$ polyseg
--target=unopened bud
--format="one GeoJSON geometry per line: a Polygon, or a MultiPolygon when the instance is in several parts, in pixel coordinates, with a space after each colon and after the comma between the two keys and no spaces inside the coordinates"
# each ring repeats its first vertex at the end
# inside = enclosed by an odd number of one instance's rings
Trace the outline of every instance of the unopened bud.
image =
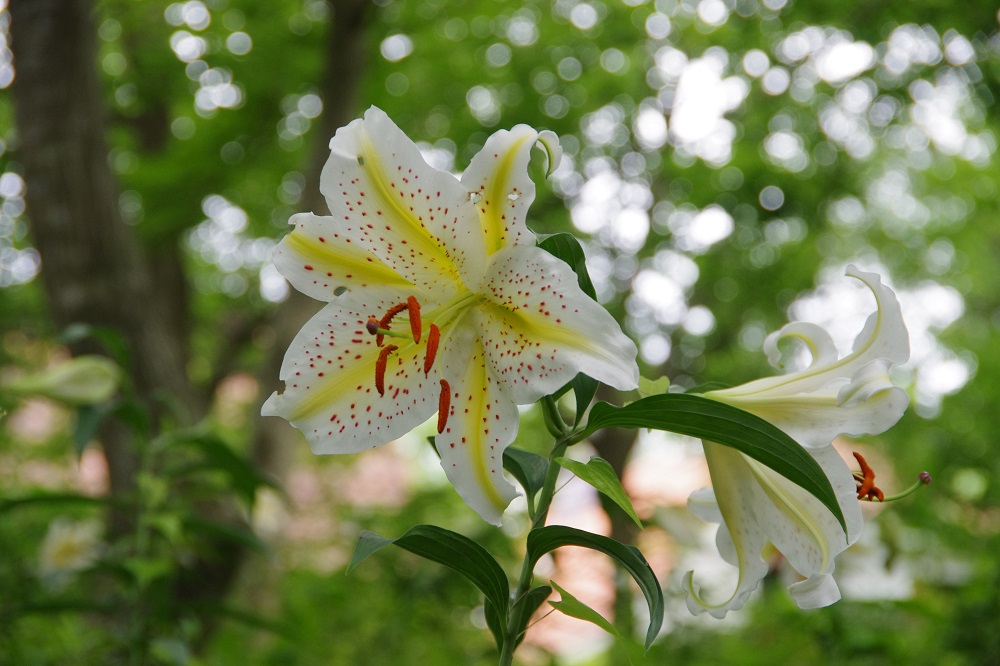
{"type": "Polygon", "coordinates": [[[104,403],[111,399],[119,387],[121,376],[120,370],[116,364],[106,357],[94,355],[87,355],[74,358],[39,372],[19,377],[8,383],[4,388],[12,393],[23,396],[36,395],[73,405],[92,405],[104,403]]]}
{"type": "Polygon", "coordinates": [[[931,476],[928,472],[924,471],[918,475],[919,481],[924,485],[930,485],[932,480],[931,476]]]}

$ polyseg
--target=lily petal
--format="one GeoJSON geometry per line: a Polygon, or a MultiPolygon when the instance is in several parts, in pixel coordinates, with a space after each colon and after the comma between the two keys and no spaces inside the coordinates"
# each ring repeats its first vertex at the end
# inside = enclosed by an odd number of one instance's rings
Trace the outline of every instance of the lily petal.
{"type": "Polygon", "coordinates": [[[449,479],[465,502],[490,524],[500,525],[503,512],[518,492],[503,474],[503,452],[516,436],[520,416],[516,405],[502,384],[496,380],[488,363],[481,343],[470,326],[460,324],[448,340],[449,351],[442,360],[442,373],[451,391],[448,414],[444,429],[436,438],[435,443],[441,457],[441,464],[449,479]]]}
{"type": "MultiPolygon", "coordinates": [[[[534,245],[535,240],[525,223],[526,214],[535,197],[535,186],[527,174],[531,148],[542,139],[539,132],[526,125],[518,125],[510,130],[500,130],[494,133],[472,160],[462,177],[462,182],[472,194],[478,212],[487,254],[492,254],[501,248],[514,244],[534,245]]],[[[544,147],[549,150],[554,136],[550,131],[545,137],[544,147]]],[[[550,151],[550,163],[553,156],[550,151]]]]}
{"type": "Polygon", "coordinates": [[[282,416],[303,432],[314,453],[353,453],[386,443],[404,434],[427,419],[436,410],[438,395],[437,380],[426,378],[423,372],[424,349],[410,340],[400,339],[397,350],[388,358],[384,395],[379,395],[375,383],[376,362],[382,351],[364,327],[369,316],[405,299],[405,295],[388,290],[357,289],[337,298],[313,317],[296,336],[286,354],[280,373],[285,385],[284,392],[272,394],[262,407],[263,416],[282,416]]]}
{"type": "Polygon", "coordinates": [[[608,312],[579,288],[576,276],[566,263],[535,246],[510,246],[493,255],[481,292],[487,299],[476,313],[480,336],[486,343],[486,354],[495,373],[511,390],[515,403],[526,404],[551,393],[582,372],[601,382],[622,390],[634,389],[638,384],[637,349],[608,312]]]}
{"type": "Polygon", "coordinates": [[[808,368],[823,366],[836,362],[838,358],[838,352],[835,344],[827,331],[816,324],[809,322],[791,322],[775,332],[768,335],[763,344],[763,349],[767,356],[769,362],[774,368],[782,369],[781,354],[778,346],[780,341],[789,338],[795,339],[806,345],[811,358],[808,368]]]}
{"type": "Polygon", "coordinates": [[[705,396],[730,404],[760,416],[780,428],[805,447],[813,448],[827,446],[840,434],[858,435],[882,433],[898,421],[908,405],[908,394],[892,384],[888,374],[889,367],[908,358],[908,336],[898,303],[892,291],[882,285],[878,275],[859,271],[851,265],[847,273],[865,282],[876,296],[879,309],[870,316],[850,355],[838,360],[829,335],[816,325],[800,322],[790,323],[766,339],[765,348],[773,362],[777,354],[778,341],[789,336],[803,341],[813,355],[813,361],[802,371],[757,380],[733,388],[706,392],[705,396]]]}
{"type": "MultiPolygon", "coordinates": [[[[788,588],[801,608],[815,608],[835,602],[840,596],[831,575],[834,569],[834,558],[860,537],[862,517],[855,495],[853,478],[846,464],[832,447],[810,451],[830,479],[848,527],[846,536],[837,519],[811,494],[772,470],[734,450],[712,442],[704,442],[719,514],[723,519],[717,539],[720,552],[726,561],[740,568],[740,577],[736,589],[728,600],[714,604],[705,601],[695,588],[691,571],[685,587],[689,590],[688,607],[693,613],[708,612],[719,618],[743,605],[769,568],[759,552],[770,541],[784,556],[790,565],[806,579],[788,588]]],[[[703,493],[692,496],[691,505],[698,515],[711,517],[713,513],[709,496],[703,493]]]]}
{"type": "Polygon", "coordinates": [[[369,251],[343,237],[338,231],[338,222],[332,217],[304,213],[292,216],[288,223],[295,228],[275,247],[272,258],[277,269],[299,291],[317,300],[332,301],[340,288],[364,288],[375,285],[402,288],[409,288],[409,292],[425,298],[417,289],[369,251]]]}
{"type": "Polygon", "coordinates": [[[330,143],[331,155],[322,172],[321,187],[334,219],[341,221],[341,234],[377,257],[403,277],[425,291],[456,290],[462,281],[477,282],[485,264],[485,252],[480,228],[466,188],[451,174],[434,169],[426,163],[415,144],[379,109],[371,107],[363,117],[338,130],[330,143]]]}

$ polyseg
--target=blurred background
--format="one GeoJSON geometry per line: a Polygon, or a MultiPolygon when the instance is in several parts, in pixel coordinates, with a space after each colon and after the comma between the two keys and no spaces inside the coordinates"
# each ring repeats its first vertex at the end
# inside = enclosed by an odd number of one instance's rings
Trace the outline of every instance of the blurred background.
{"type": "MultiPolygon", "coordinates": [[[[422,433],[362,455],[318,458],[284,421],[257,417],[291,337],[320,305],[293,293],[268,259],[294,211],[326,212],[317,181],[332,133],[374,104],[385,110],[437,167],[459,173],[493,130],[523,123],[558,132],[566,157],[548,182],[540,156],[531,168],[539,189],[528,223],[539,235],[569,230],[582,239],[598,295],[639,345],[643,374],[685,388],[713,381],[735,384],[771,373],[761,349],[764,336],[792,317],[827,325],[845,354],[875,304],[870,294],[842,274],[849,262],[880,273],[899,295],[911,336],[912,358],[894,377],[911,394],[911,408],[897,426],[878,438],[837,443],[868,458],[889,495],[930,471],[933,485],[892,506],[867,507],[866,535],[837,564],[844,600],[826,610],[799,612],[783,589],[789,582],[780,559],[746,608],[722,621],[688,615],[678,580],[692,567],[723,596],[736,579],[714,551],[714,530],[687,513],[686,494],[708,482],[698,442],[655,434],[607,432],[578,454],[598,452],[616,466],[648,527],[639,534],[577,481],[563,487],[550,519],[631,540],[646,554],[665,588],[668,610],[663,634],[643,662],[639,642],[645,605],[605,557],[564,549],[540,572],[616,621],[627,640],[613,640],[591,625],[552,614],[532,626],[518,655],[523,664],[1000,663],[1000,464],[996,451],[1000,310],[1000,170],[997,155],[1000,37],[996,2],[773,0],[377,0],[192,0],[172,3],[147,0],[0,0],[0,664],[491,664],[497,660],[476,590],[441,567],[389,548],[346,577],[343,570],[361,528],[396,537],[415,523],[435,523],[479,540],[516,572],[527,521],[516,505],[500,531],[481,522],[448,487],[422,433]],[[83,353],[107,356],[121,368],[113,398],[99,391],[100,374],[46,376],[83,353]]],[[[541,451],[541,415],[527,408],[517,446],[541,451]]]]}

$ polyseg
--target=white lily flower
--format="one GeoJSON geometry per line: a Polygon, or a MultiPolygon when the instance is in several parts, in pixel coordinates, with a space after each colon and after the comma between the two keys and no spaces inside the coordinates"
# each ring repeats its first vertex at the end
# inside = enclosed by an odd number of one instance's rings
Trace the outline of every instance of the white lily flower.
{"type": "Polygon", "coordinates": [[[898,421],[908,404],[908,395],[889,381],[888,368],[909,359],[909,341],[897,299],[876,274],[863,272],[850,265],[846,274],[864,282],[874,294],[878,305],[855,342],[853,352],[840,360],[830,336],[816,324],[793,322],[767,338],[764,346],[772,363],[776,363],[778,340],[789,336],[806,343],[813,359],[805,370],[755,381],[729,389],[705,392],[705,396],[733,405],[771,422],[802,444],[820,465],[831,482],[846,523],[846,533],[830,511],[805,490],[742,453],[712,442],[703,442],[714,489],[697,490],[688,501],[694,513],[707,521],[720,523],[716,544],[725,561],[739,568],[739,580],[733,594],[722,603],[708,603],[695,587],[691,571],[685,581],[688,609],[697,614],[706,611],[719,618],[742,606],[769,569],[760,552],[770,542],[804,579],[789,588],[800,608],[818,608],[837,602],[841,595],[832,575],[837,555],[859,539],[863,523],[853,474],[831,444],[838,435],[880,434],[898,421]]]}
{"type": "Polygon", "coordinates": [[[413,142],[379,109],[372,107],[363,117],[336,132],[320,183],[332,215],[298,214],[290,220],[294,228],[274,251],[275,266],[298,290],[329,303],[295,336],[279,373],[286,387],[266,400],[261,413],[284,417],[304,433],[315,453],[352,453],[393,441],[439,411],[437,445],[443,468],[463,499],[486,520],[496,525],[516,491],[502,473],[502,452],[514,439],[518,425],[518,404],[529,404],[556,390],[580,372],[624,391],[637,386],[636,348],[605,309],[583,293],[570,266],[537,247],[524,219],[535,192],[527,172],[530,150],[537,142],[546,149],[552,170],[561,156],[555,135],[522,125],[493,134],[460,179],[427,165],[413,142]]]}

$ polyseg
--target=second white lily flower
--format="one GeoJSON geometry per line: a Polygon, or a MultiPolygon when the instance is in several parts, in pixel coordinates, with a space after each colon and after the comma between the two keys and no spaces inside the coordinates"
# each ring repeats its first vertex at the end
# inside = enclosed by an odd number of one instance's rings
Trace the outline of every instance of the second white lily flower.
{"type": "Polygon", "coordinates": [[[773,365],[778,360],[778,341],[792,337],[806,344],[812,356],[810,366],[800,371],[754,381],[734,388],[705,392],[706,396],[758,415],[789,434],[812,454],[831,482],[846,522],[846,533],[834,516],[813,496],[770,469],[736,451],[712,442],[703,442],[714,489],[697,490],[688,501],[693,511],[705,520],[720,523],[716,544],[724,559],[741,571],[736,589],[727,600],[714,604],[705,600],[695,586],[690,571],[685,582],[689,609],[696,614],[707,611],[718,618],[741,607],[768,570],[760,551],[771,542],[804,579],[789,588],[800,608],[829,606],[841,597],[833,575],[835,556],[859,539],[863,524],[853,474],[831,444],[838,435],[880,434],[898,421],[909,402],[906,392],[890,383],[888,368],[909,358],[909,343],[898,300],[877,275],[849,266],[846,274],[864,282],[876,297],[877,306],[855,343],[853,352],[840,360],[830,335],[816,324],[793,322],[767,338],[764,346],[773,365]]]}

